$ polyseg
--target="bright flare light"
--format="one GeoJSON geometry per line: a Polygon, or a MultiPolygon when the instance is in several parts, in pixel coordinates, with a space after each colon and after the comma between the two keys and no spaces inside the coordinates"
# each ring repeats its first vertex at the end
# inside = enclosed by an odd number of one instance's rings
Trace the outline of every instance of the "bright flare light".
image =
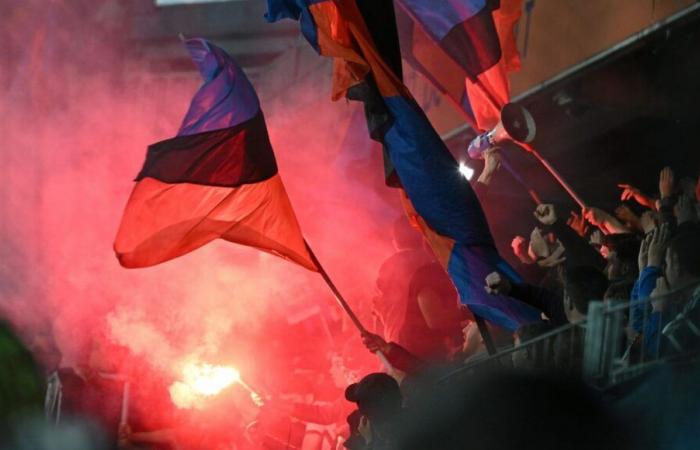
{"type": "Polygon", "coordinates": [[[182,408],[192,408],[203,409],[205,398],[216,395],[233,384],[241,381],[240,374],[234,367],[228,366],[217,366],[204,363],[189,362],[184,365],[182,372],[183,377],[181,381],[177,381],[170,386],[169,390],[171,398],[177,407],[182,408]]]}
{"type": "Polygon", "coordinates": [[[474,170],[465,164],[464,162],[460,161],[459,164],[459,171],[467,180],[471,180],[474,174],[474,170]]]}

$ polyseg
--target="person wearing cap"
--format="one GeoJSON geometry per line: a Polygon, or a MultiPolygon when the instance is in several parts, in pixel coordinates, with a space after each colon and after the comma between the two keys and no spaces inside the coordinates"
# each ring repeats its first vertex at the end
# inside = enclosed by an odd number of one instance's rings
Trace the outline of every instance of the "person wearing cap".
{"type": "Polygon", "coordinates": [[[348,401],[356,403],[358,407],[359,415],[353,418],[357,423],[357,435],[361,436],[365,443],[364,449],[380,450],[390,448],[393,440],[392,429],[401,418],[403,398],[398,384],[395,379],[384,373],[373,373],[366,376],[357,383],[352,384],[346,388],[345,397],[348,401]]]}

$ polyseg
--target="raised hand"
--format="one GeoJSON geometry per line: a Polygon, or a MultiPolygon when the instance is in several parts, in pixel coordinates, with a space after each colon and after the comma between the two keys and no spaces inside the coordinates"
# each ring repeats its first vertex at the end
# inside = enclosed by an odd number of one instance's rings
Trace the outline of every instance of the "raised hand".
{"type": "Polygon", "coordinates": [[[558,239],[555,244],[554,248],[549,256],[536,262],[541,267],[547,268],[554,267],[566,261],[566,257],[564,257],[565,248],[561,242],[558,239]]]}
{"type": "Polygon", "coordinates": [[[651,232],[644,237],[641,243],[640,249],[638,257],[638,266],[640,272],[647,267],[649,247],[653,236],[651,232]]]}
{"type": "Polygon", "coordinates": [[[672,195],[674,186],[674,174],[670,167],[666,167],[660,172],[659,183],[659,187],[660,195],[662,199],[670,197],[672,195]]]}
{"type": "Polygon", "coordinates": [[[593,207],[583,208],[583,214],[586,220],[601,229],[604,233],[609,234],[625,233],[630,231],[616,219],[606,212],[598,208],[593,207]]]}
{"type": "Polygon", "coordinates": [[[589,243],[595,246],[600,246],[604,245],[604,240],[602,232],[600,230],[596,230],[591,234],[589,243]]]}
{"type": "Polygon", "coordinates": [[[537,260],[541,258],[545,258],[549,256],[550,252],[548,244],[546,240],[542,234],[540,229],[536,227],[532,232],[530,237],[529,252],[530,257],[534,260],[537,260]]]}
{"type": "Polygon", "coordinates": [[[666,248],[670,239],[669,224],[664,223],[652,233],[652,237],[649,244],[648,253],[647,267],[660,267],[665,256],[666,248]]]}
{"type": "Polygon", "coordinates": [[[653,200],[643,193],[637,188],[632,185],[628,184],[618,184],[618,187],[623,190],[620,197],[622,201],[633,199],[639,204],[653,209],[655,206],[653,200]]]}
{"type": "Polygon", "coordinates": [[[485,289],[487,293],[495,295],[508,295],[510,292],[512,287],[509,280],[503,276],[498,272],[492,272],[486,276],[485,281],[485,289]]]}
{"type": "Polygon", "coordinates": [[[532,264],[535,262],[530,256],[528,252],[529,243],[524,237],[517,235],[512,239],[511,246],[512,250],[515,255],[522,263],[527,264],[532,264]]]}
{"type": "Polygon", "coordinates": [[[550,204],[539,204],[533,214],[537,220],[541,223],[545,225],[552,225],[557,221],[557,217],[554,205],[550,204]]]}
{"type": "Polygon", "coordinates": [[[648,234],[656,228],[656,211],[646,211],[641,215],[640,222],[641,226],[644,233],[648,234]]]}
{"type": "Polygon", "coordinates": [[[568,220],[567,221],[567,225],[575,231],[580,237],[585,237],[588,232],[590,228],[582,213],[581,215],[580,215],[572,211],[568,220]]]}
{"type": "Polygon", "coordinates": [[[263,407],[265,404],[265,399],[257,393],[255,392],[250,392],[250,397],[252,402],[258,407],[263,407]]]}
{"type": "Polygon", "coordinates": [[[484,159],[484,167],[480,175],[477,180],[479,182],[487,185],[489,184],[494,173],[497,171],[501,164],[501,158],[499,153],[498,148],[495,147],[490,149],[483,153],[484,159]]]}

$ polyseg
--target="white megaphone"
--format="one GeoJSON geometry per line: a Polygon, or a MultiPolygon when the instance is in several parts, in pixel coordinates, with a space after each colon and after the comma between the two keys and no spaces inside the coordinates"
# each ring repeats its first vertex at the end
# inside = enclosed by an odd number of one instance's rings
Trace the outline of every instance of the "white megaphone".
{"type": "Polygon", "coordinates": [[[493,147],[498,145],[502,142],[509,140],[518,143],[529,143],[534,139],[536,132],[535,122],[528,110],[521,106],[513,103],[508,103],[502,109],[499,123],[491,130],[479,135],[471,141],[467,149],[468,156],[473,159],[483,159],[483,153],[493,147]]]}

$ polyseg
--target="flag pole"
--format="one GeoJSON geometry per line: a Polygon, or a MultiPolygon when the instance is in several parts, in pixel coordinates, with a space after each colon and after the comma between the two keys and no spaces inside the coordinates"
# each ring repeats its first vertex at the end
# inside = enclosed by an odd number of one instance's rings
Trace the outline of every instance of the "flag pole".
{"type": "MultiPolygon", "coordinates": [[[[311,258],[318,271],[335,297],[339,305],[346,313],[362,336],[368,332],[355,313],[340,292],[318,259],[306,239],[304,242],[311,258]]],[[[378,351],[374,354],[380,359],[386,370],[392,372],[393,368],[385,356],[381,351],[378,351]]]]}
{"type": "Polygon", "coordinates": [[[304,242],[311,258],[318,271],[334,295],[340,307],[344,310],[360,333],[363,334],[367,332],[367,330],[339,291],[309,245],[307,241],[304,242]]]}

